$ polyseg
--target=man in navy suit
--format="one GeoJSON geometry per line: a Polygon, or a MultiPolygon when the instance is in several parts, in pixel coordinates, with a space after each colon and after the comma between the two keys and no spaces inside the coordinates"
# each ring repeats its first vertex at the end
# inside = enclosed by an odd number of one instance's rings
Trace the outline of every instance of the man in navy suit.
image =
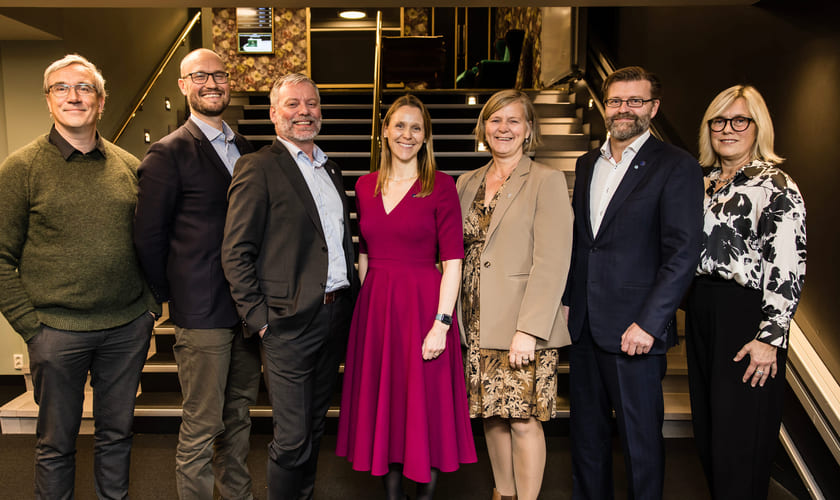
{"type": "Polygon", "coordinates": [[[320,94],[314,82],[304,75],[293,73],[276,80],[270,93],[270,117],[277,135],[273,144],[238,160],[229,192],[229,208],[224,235],[222,264],[248,334],[260,338],[265,360],[264,370],[272,409],[274,435],[269,447],[267,470],[268,496],[271,500],[301,500],[313,498],[320,441],[325,429],[325,418],[337,381],[339,364],[345,352],[355,293],[359,286],[354,265],[354,251],[349,224],[349,209],[340,169],[314,142],[321,126],[320,94]]]}
{"type": "Polygon", "coordinates": [[[606,111],[606,125],[610,135],[602,148],[587,153],[577,160],[573,204],[575,216],[572,264],[563,303],[568,307],[570,333],[573,341],[570,356],[571,437],[574,499],[604,499],[613,498],[611,430],[611,410],[615,411],[617,425],[624,452],[630,499],[661,499],[664,476],[664,443],[662,435],[664,408],[661,381],[666,371],[666,350],[676,343],[675,312],[692,278],[699,257],[702,222],[703,181],[700,166],[688,153],[651,137],[648,125],[660,107],[661,87],[659,80],[641,67],[628,67],[613,72],[603,84],[606,111]]]}
{"type": "Polygon", "coordinates": [[[249,450],[250,419],[248,406],[256,401],[260,375],[259,343],[243,336],[241,325],[221,264],[221,249],[227,205],[227,193],[236,159],[254,150],[244,137],[232,131],[221,116],[231,100],[229,77],[219,56],[206,48],[189,52],[181,62],[180,88],[187,99],[191,115],[184,125],[151,146],[138,170],[139,188],[134,234],[139,259],[153,293],[159,302],[169,301],[170,318],[175,325],[174,351],[183,398],[183,412],[176,454],[176,485],[180,499],[213,499],[214,483],[223,499],[252,499],[250,475],[246,463],[249,450]]]}

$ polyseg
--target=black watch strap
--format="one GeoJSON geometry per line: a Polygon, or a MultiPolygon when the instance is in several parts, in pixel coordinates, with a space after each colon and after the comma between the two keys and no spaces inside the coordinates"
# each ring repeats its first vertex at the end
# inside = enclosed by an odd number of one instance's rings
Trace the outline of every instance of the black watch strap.
{"type": "Polygon", "coordinates": [[[438,313],[435,317],[435,319],[446,325],[451,325],[452,323],[452,317],[451,315],[442,313],[438,313]]]}

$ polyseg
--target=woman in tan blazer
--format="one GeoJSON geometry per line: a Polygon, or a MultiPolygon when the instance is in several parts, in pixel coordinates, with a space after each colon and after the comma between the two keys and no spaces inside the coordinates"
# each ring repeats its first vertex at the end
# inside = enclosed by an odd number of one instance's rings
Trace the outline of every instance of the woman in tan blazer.
{"type": "Polygon", "coordinates": [[[533,161],[525,154],[539,142],[539,129],[533,105],[526,94],[513,89],[495,93],[482,109],[476,129],[476,140],[485,144],[492,153],[492,161],[485,166],[461,176],[457,183],[464,226],[465,257],[459,308],[462,321],[462,340],[467,347],[467,373],[471,416],[484,418],[484,430],[495,481],[493,499],[536,500],[540,490],[545,462],[545,442],[541,423],[555,416],[557,349],[570,343],[561,301],[570,261],[572,240],[572,215],[564,172],[533,161]]]}

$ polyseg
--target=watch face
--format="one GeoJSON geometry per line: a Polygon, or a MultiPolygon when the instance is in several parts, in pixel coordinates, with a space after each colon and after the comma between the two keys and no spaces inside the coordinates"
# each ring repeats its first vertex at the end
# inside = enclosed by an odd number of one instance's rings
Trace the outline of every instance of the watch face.
{"type": "Polygon", "coordinates": [[[442,314],[437,314],[435,319],[436,319],[447,325],[451,325],[452,323],[452,316],[447,314],[444,314],[440,313],[442,314]]]}

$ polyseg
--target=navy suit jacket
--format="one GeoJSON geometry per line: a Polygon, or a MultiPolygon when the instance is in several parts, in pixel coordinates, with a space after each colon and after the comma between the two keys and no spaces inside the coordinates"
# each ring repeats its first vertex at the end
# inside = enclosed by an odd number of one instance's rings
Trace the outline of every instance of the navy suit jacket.
{"type": "MultiPolygon", "coordinates": [[[[227,191],[232,178],[213,146],[192,120],[187,120],[185,124],[151,146],[138,169],[139,187],[134,229],[134,239],[138,257],[153,294],[159,302],[169,301],[170,318],[182,328],[227,328],[236,325],[239,320],[221,265],[221,249],[227,206],[227,191]]],[[[237,134],[234,141],[242,155],[252,152],[253,148],[243,136],[237,134]]]]}
{"type": "MultiPolygon", "coordinates": [[[[296,338],[305,332],[323,302],[328,272],[328,250],[316,203],[296,162],[283,144],[276,139],[274,143],[238,160],[229,192],[229,207],[223,245],[223,266],[240,314],[246,325],[246,335],[255,334],[266,324],[272,332],[282,332],[290,338],[296,338]]],[[[349,223],[349,206],[344,189],[341,170],[335,162],[328,160],[324,167],[329,174],[341,198],[344,208],[345,227],[343,244],[351,292],[354,296],[359,287],[355,267],[355,255],[349,223]]]]}
{"type": "Polygon", "coordinates": [[[677,342],[675,313],[694,274],[701,248],[703,187],[702,172],[696,160],[683,150],[660,141],[651,136],[639,150],[607,207],[597,235],[593,235],[590,220],[590,187],[594,165],[601,150],[593,150],[579,158],[576,165],[576,177],[572,203],[575,217],[571,268],[563,302],[570,307],[569,328],[573,342],[579,341],[587,315],[592,338],[597,345],[608,352],[620,353],[621,335],[634,322],[656,339],[650,353],[661,354],[677,342]]]}

